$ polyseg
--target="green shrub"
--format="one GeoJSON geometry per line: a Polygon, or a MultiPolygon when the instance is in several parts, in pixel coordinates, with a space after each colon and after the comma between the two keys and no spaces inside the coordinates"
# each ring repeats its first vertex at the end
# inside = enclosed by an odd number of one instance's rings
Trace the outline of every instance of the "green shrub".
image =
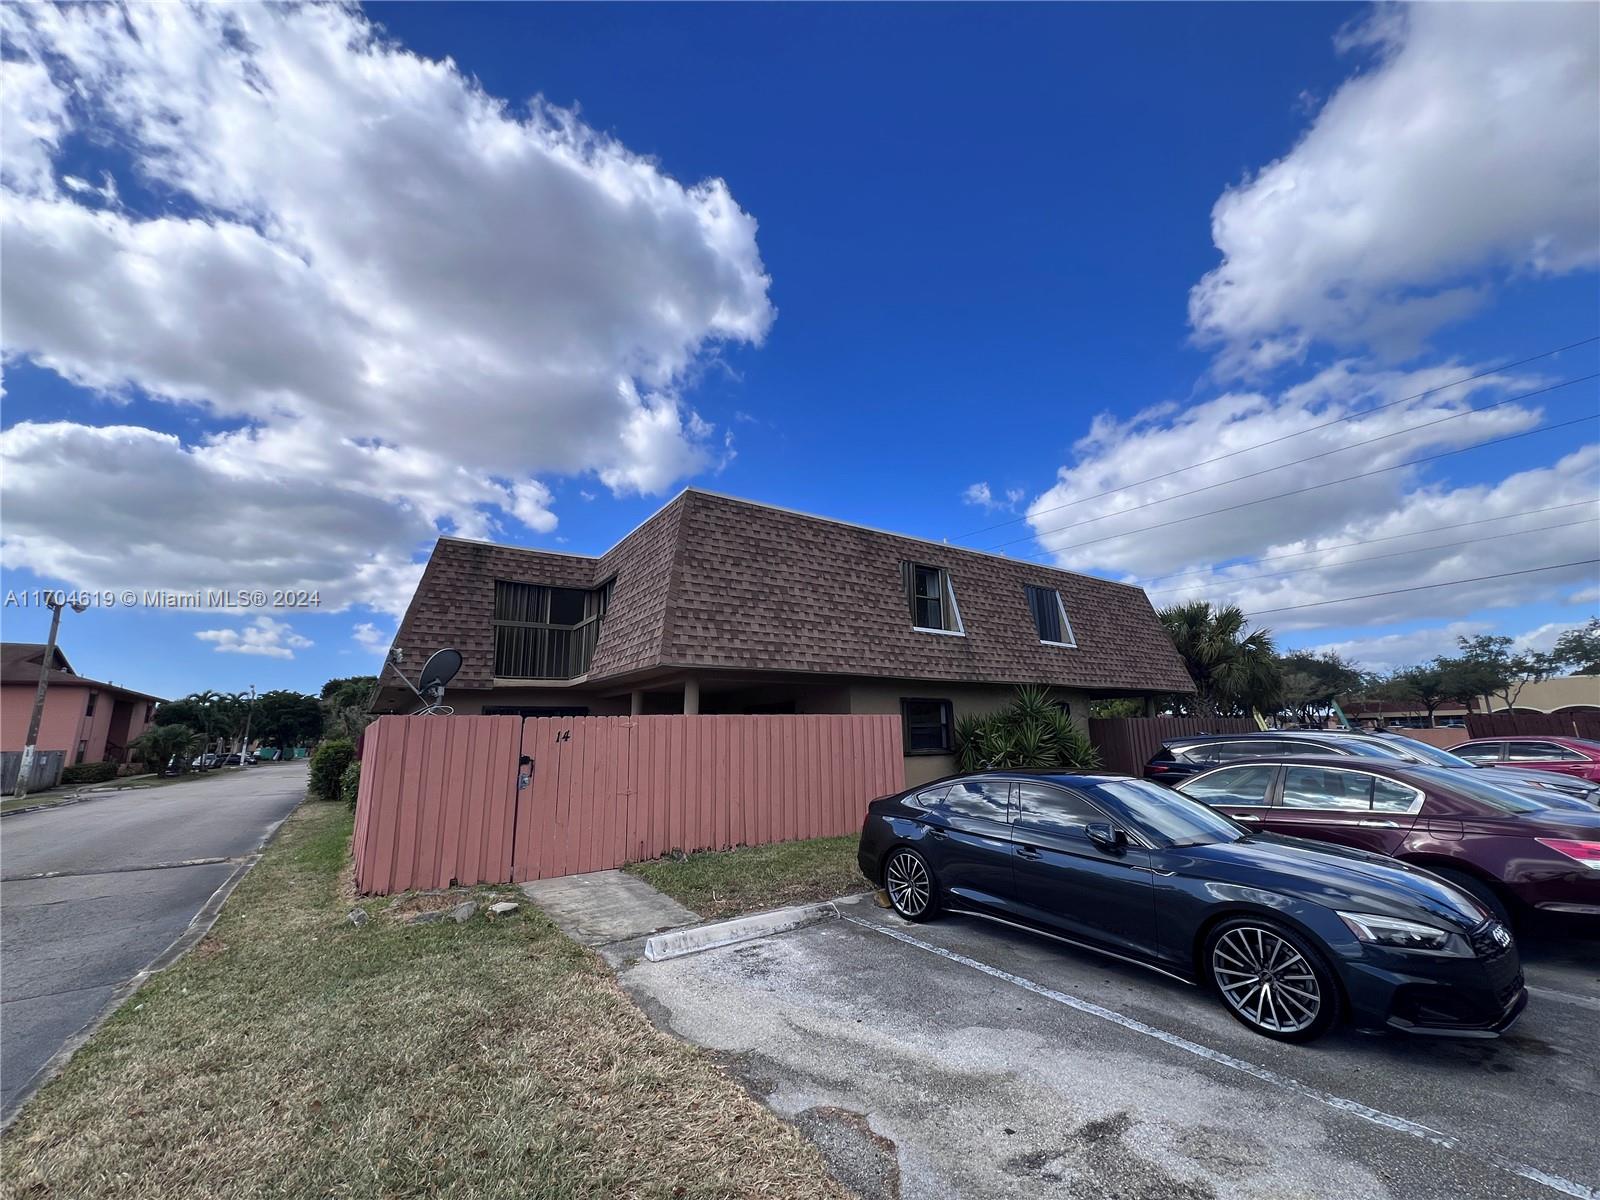
{"type": "Polygon", "coordinates": [[[64,769],[61,776],[61,783],[65,785],[102,783],[115,779],[118,769],[118,763],[108,761],[106,762],[82,763],[69,766],[64,769]]]}
{"type": "Polygon", "coordinates": [[[331,738],[323,741],[312,756],[310,766],[310,791],[313,796],[323,800],[336,801],[340,799],[342,776],[354,757],[354,744],[349,738],[331,738]]]}
{"type": "Polygon", "coordinates": [[[341,778],[340,787],[341,798],[352,810],[356,807],[358,798],[360,771],[360,762],[352,759],[345,769],[341,778]]]}
{"type": "Polygon", "coordinates": [[[1100,767],[1099,754],[1086,735],[1054,700],[1046,688],[1022,687],[1007,707],[985,717],[967,715],[956,723],[957,763],[961,771],[996,769],[1065,770],[1091,770],[1100,767]]]}

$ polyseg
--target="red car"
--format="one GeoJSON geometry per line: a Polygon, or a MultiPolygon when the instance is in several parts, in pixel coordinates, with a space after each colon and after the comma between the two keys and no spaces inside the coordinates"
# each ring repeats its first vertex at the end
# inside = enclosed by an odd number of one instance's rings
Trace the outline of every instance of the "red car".
{"type": "Polygon", "coordinates": [[[1451,752],[1478,765],[1549,770],[1600,783],[1600,742],[1575,737],[1540,736],[1536,737],[1498,737],[1474,739],[1450,748],[1451,752]]]}
{"type": "Polygon", "coordinates": [[[1176,789],[1255,830],[1334,843],[1404,861],[1440,876],[1477,899],[1488,911],[1504,921],[1517,908],[1600,917],[1600,810],[1553,792],[1548,798],[1500,787],[1485,773],[1382,760],[1305,756],[1227,764],[1180,782],[1176,789]]]}

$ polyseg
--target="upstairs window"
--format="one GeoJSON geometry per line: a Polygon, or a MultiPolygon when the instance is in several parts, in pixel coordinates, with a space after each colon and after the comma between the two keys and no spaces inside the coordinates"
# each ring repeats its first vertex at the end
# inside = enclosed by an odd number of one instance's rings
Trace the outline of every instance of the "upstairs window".
{"type": "Polygon", "coordinates": [[[1075,639],[1058,591],[1054,589],[1028,585],[1025,589],[1027,602],[1041,642],[1046,644],[1075,647],[1075,639]]]}
{"type": "Polygon", "coordinates": [[[574,589],[496,580],[494,605],[495,675],[501,678],[573,678],[587,673],[598,638],[600,625],[610,603],[611,581],[596,589],[574,589]]]}
{"type": "Polygon", "coordinates": [[[902,572],[910,604],[913,627],[919,631],[965,635],[949,572],[944,568],[908,562],[902,564],[902,572]]]}
{"type": "Polygon", "coordinates": [[[85,716],[92,716],[96,708],[98,696],[98,692],[91,690],[88,694],[85,716]]]}

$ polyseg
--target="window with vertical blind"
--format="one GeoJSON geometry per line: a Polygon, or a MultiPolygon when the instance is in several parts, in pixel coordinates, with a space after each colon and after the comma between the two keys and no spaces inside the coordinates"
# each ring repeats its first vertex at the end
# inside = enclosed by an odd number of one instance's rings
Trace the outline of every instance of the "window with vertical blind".
{"type": "Polygon", "coordinates": [[[494,617],[496,678],[573,678],[587,673],[613,589],[610,581],[595,589],[577,589],[495,580],[494,617]]]}
{"type": "Polygon", "coordinates": [[[1058,590],[1032,585],[1025,585],[1025,591],[1027,603],[1041,642],[1048,644],[1075,647],[1075,638],[1058,590]]]}

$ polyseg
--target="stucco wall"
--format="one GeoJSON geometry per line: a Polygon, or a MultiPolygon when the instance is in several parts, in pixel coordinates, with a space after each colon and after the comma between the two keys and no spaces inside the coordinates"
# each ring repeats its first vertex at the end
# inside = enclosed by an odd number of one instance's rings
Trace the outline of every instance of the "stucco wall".
{"type": "MultiPolygon", "coordinates": [[[[901,714],[901,699],[948,700],[952,706],[952,720],[959,721],[966,715],[985,715],[1004,707],[1014,696],[1015,688],[1010,686],[931,684],[919,681],[868,681],[851,685],[849,712],[901,714]]],[[[912,787],[954,772],[957,768],[954,755],[917,753],[906,755],[905,786],[912,787]]],[[[1085,693],[1056,689],[1054,693],[1068,702],[1073,720],[1087,733],[1089,696],[1085,693]]]]}
{"type": "MultiPolygon", "coordinates": [[[[94,717],[86,721],[85,711],[89,689],[70,685],[52,684],[48,691],[37,742],[39,749],[64,751],[68,766],[75,761],[78,741],[87,736],[90,740],[90,752],[94,751],[94,727],[99,729],[99,753],[103,755],[105,730],[110,720],[110,702],[103,690],[97,705],[94,717]]],[[[7,684],[0,688],[0,749],[20,751],[24,746],[37,685],[7,684]]],[[[85,761],[99,761],[98,757],[86,755],[85,761]]]]}

